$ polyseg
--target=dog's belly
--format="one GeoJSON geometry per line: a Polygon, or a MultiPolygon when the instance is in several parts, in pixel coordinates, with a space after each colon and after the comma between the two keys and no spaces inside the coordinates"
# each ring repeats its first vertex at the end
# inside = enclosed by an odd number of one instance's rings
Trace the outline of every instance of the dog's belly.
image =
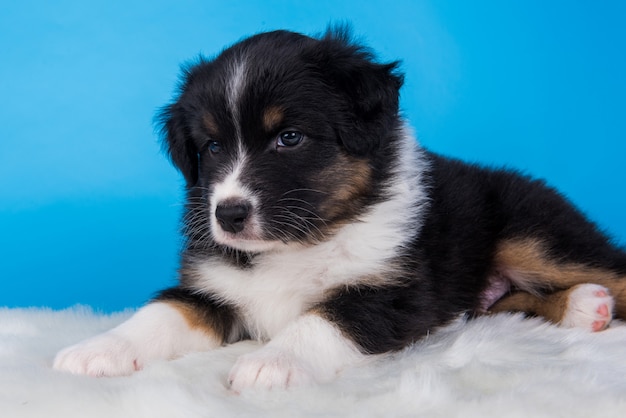
{"type": "Polygon", "coordinates": [[[498,273],[491,275],[488,279],[488,285],[481,293],[479,298],[480,302],[479,303],[478,312],[484,313],[489,311],[489,308],[510,291],[512,284],[510,278],[505,275],[498,272],[498,273]]]}

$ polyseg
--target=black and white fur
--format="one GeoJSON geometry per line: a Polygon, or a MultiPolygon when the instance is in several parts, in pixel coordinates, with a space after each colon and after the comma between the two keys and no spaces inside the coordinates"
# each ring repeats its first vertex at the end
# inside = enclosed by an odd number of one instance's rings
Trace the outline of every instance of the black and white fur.
{"type": "Polygon", "coordinates": [[[626,273],[626,256],[555,191],[540,182],[505,170],[490,170],[437,156],[421,147],[399,114],[398,101],[402,78],[395,63],[379,64],[367,49],[353,42],[343,29],[335,29],[316,39],[285,31],[260,34],[241,41],[210,60],[202,60],[186,69],[178,97],[162,114],[167,152],[186,179],[188,200],[185,218],[186,245],[182,255],[179,286],[164,291],[119,327],[59,352],[53,367],[74,373],[104,376],[129,374],[153,362],[250,338],[268,342],[261,349],[238,359],[227,382],[236,391],[251,387],[287,387],[332,379],[340,369],[359,363],[366,355],[401,349],[464,313],[483,314],[495,306],[541,314],[545,297],[561,298],[564,308],[555,314],[555,322],[598,330],[609,324],[615,306],[617,316],[624,314],[621,291],[626,273]]]}

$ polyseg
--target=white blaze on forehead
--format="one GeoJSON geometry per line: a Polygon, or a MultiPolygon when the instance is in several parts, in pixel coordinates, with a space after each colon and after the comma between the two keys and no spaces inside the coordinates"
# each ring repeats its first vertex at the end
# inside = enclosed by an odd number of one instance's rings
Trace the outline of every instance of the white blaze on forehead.
{"type": "Polygon", "coordinates": [[[244,59],[238,59],[232,64],[229,70],[229,78],[226,88],[226,104],[232,115],[236,138],[233,138],[237,144],[236,152],[231,163],[225,172],[223,179],[214,185],[214,189],[210,201],[212,213],[214,213],[217,205],[227,200],[234,199],[241,200],[250,199],[251,194],[240,181],[240,178],[247,159],[245,151],[243,147],[240,123],[239,102],[242,90],[244,89],[246,68],[244,59]]]}
{"type": "Polygon", "coordinates": [[[240,125],[241,121],[239,110],[239,106],[240,98],[246,82],[246,65],[244,60],[240,59],[233,64],[230,71],[226,94],[228,107],[233,117],[233,121],[237,137],[237,141],[241,144],[242,137],[240,125]]]}

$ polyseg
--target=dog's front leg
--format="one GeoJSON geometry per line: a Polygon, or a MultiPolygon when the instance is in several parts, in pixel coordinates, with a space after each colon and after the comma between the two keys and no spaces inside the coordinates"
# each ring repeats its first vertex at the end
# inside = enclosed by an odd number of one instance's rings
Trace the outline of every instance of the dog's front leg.
{"type": "Polygon", "coordinates": [[[364,356],[353,342],[345,337],[336,325],[313,312],[302,316],[288,326],[266,345],[257,351],[241,356],[232,369],[229,376],[229,382],[235,393],[247,388],[281,389],[332,380],[341,369],[354,364],[361,360],[364,356]]]}
{"type": "Polygon", "coordinates": [[[222,343],[218,335],[210,332],[205,328],[195,326],[186,313],[185,305],[172,303],[167,301],[157,301],[144,306],[125,322],[105,333],[96,336],[64,349],[57,354],[53,367],[58,370],[66,371],[76,374],[83,374],[95,376],[113,376],[128,375],[159,359],[171,359],[190,352],[212,349],[222,343]]]}

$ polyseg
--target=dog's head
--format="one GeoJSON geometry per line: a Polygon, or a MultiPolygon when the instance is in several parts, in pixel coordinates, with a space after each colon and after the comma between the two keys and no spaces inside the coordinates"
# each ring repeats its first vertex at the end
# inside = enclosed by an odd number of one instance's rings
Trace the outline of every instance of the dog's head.
{"type": "Polygon", "coordinates": [[[377,186],[387,174],[381,156],[392,153],[390,145],[398,127],[398,99],[403,77],[395,72],[397,63],[379,64],[368,50],[351,42],[345,30],[331,30],[319,39],[284,31],[265,33],[248,38],[225,50],[213,60],[203,59],[186,69],[178,98],[161,113],[166,146],[173,162],[185,177],[189,198],[187,222],[190,241],[205,245],[209,243],[245,251],[260,252],[294,242],[302,244],[317,242],[338,226],[352,220],[380,196],[377,186]]]}

